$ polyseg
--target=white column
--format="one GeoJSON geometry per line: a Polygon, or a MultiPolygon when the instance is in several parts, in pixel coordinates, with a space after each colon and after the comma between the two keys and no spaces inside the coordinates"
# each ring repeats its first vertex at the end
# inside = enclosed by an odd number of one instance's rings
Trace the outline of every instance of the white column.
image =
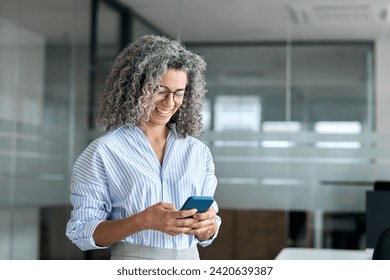
{"type": "Polygon", "coordinates": [[[313,222],[314,242],[314,248],[322,248],[323,246],[323,235],[324,225],[324,214],[322,210],[314,210],[313,213],[313,222]]]}

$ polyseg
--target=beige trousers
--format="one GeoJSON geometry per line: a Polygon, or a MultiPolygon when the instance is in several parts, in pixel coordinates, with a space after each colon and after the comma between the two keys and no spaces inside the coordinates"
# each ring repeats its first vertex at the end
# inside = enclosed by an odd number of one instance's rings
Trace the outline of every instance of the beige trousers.
{"type": "Polygon", "coordinates": [[[115,244],[111,246],[111,260],[199,260],[199,255],[197,247],[193,247],[186,249],[170,249],[137,245],[126,243],[121,242],[115,244]]]}

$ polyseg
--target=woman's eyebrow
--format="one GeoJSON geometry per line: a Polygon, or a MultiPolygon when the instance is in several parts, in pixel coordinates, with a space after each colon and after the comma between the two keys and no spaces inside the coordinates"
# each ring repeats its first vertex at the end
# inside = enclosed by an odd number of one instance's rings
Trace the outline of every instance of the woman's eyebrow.
{"type": "MultiPolygon", "coordinates": [[[[167,89],[171,91],[171,89],[167,86],[165,86],[161,84],[159,84],[159,86],[167,89]]],[[[176,89],[176,91],[180,90],[184,90],[187,88],[180,88],[176,89]]]]}

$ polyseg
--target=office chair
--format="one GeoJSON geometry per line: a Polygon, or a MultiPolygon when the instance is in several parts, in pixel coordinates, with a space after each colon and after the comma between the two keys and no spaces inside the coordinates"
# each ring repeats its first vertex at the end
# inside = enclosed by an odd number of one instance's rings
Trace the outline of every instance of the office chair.
{"type": "Polygon", "coordinates": [[[390,260],[390,227],[388,227],[380,233],[375,246],[372,259],[375,260],[390,260]]]}

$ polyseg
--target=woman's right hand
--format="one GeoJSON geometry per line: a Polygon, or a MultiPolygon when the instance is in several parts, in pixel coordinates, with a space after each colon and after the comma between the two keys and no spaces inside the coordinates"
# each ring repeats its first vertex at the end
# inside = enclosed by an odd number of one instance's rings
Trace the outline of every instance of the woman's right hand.
{"type": "Polygon", "coordinates": [[[168,234],[174,236],[182,233],[186,233],[192,229],[192,225],[199,221],[193,218],[185,218],[193,216],[196,213],[196,209],[184,210],[178,211],[173,204],[160,202],[147,208],[141,212],[137,216],[137,222],[140,227],[144,230],[150,229],[153,230],[157,230],[168,234]]]}

